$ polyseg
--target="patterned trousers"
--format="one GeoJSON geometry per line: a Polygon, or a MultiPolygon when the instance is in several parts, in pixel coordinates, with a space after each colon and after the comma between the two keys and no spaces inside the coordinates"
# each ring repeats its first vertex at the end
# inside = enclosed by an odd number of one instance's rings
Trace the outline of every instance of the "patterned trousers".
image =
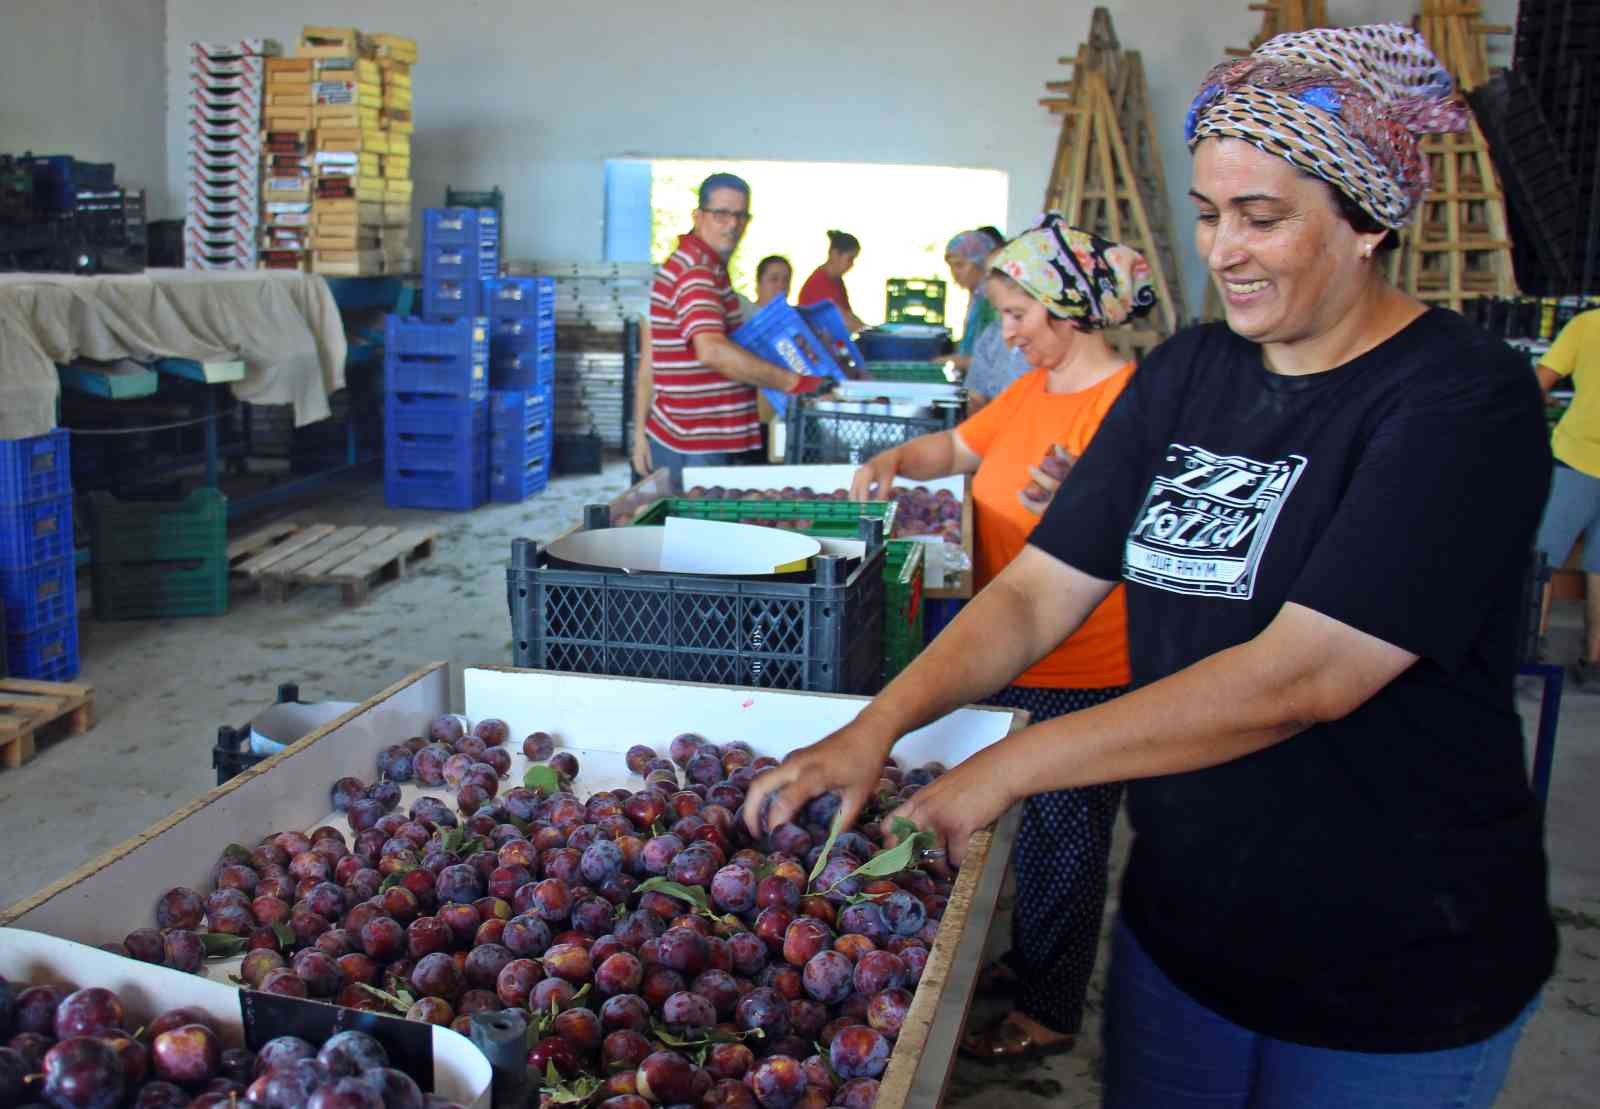
{"type": "MultiPolygon", "coordinates": [[[[1027,798],[1012,855],[1017,894],[1012,923],[1012,947],[1005,960],[1018,979],[1017,1009],[1047,1027],[1062,1034],[1075,1034],[1081,1026],[1085,996],[1096,959],[1107,888],[1111,836],[1123,790],[1121,782],[1038,794],[1027,798]]],[[[1109,701],[1127,691],[1127,687],[1092,689],[1062,689],[1009,686],[988,699],[987,704],[1030,711],[1034,724],[1109,701]]]]}

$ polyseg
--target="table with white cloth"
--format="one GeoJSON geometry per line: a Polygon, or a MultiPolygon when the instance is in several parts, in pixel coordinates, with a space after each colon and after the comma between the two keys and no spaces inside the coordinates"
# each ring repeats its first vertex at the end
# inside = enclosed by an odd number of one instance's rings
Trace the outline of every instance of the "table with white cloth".
{"type": "Polygon", "coordinates": [[[241,361],[245,366],[244,378],[229,385],[237,399],[251,404],[292,404],[296,427],[329,418],[329,395],[344,386],[346,341],[339,310],[324,278],[295,271],[198,271],[153,269],[138,275],[90,276],[20,273],[0,274],[0,440],[42,435],[55,427],[60,384],[56,366],[82,358],[96,361],[182,359],[198,362],[241,361]]]}

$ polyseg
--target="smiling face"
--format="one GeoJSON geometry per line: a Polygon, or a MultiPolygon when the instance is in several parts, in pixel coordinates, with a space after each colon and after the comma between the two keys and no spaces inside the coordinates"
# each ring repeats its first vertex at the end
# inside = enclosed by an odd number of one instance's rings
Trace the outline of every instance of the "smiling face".
{"type": "Polygon", "coordinates": [[[1330,186],[1240,139],[1204,139],[1194,151],[1191,196],[1197,207],[1196,246],[1222,296],[1229,328],[1243,337],[1265,345],[1291,345],[1317,339],[1344,320],[1373,279],[1373,263],[1367,258],[1384,235],[1358,232],[1339,214],[1330,186]]]}
{"type": "Polygon", "coordinates": [[[1080,332],[1068,322],[1054,318],[1042,304],[1012,281],[991,276],[986,285],[987,296],[999,315],[1003,338],[1007,346],[1022,352],[1030,367],[1050,369],[1066,361],[1080,332]]]}
{"type": "Polygon", "coordinates": [[[748,224],[749,198],[739,189],[725,187],[712,190],[706,207],[696,209],[693,214],[694,233],[725,260],[734,253],[748,224]]]}

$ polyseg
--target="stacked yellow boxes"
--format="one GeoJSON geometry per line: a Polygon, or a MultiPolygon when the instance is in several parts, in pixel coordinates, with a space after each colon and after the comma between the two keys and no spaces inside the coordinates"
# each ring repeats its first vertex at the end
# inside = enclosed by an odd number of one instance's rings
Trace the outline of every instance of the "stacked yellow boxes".
{"type": "Polygon", "coordinates": [[[265,103],[263,110],[261,264],[264,268],[308,269],[311,256],[311,217],[313,186],[312,151],[313,61],[301,58],[267,58],[265,103]]]}
{"type": "Polygon", "coordinates": [[[410,241],[413,190],[411,143],[413,131],[412,68],[417,62],[418,54],[416,40],[388,34],[379,34],[372,37],[381,80],[381,116],[388,138],[388,148],[380,157],[384,193],[380,243],[385,271],[391,273],[415,273],[410,241]]]}

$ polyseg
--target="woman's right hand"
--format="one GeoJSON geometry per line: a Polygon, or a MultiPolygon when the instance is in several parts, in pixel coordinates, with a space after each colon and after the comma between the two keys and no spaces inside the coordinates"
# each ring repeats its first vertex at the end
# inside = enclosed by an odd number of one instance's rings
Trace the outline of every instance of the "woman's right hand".
{"type": "Polygon", "coordinates": [[[752,835],[760,837],[783,823],[794,822],[809,801],[830,791],[840,795],[842,827],[852,827],[876,787],[886,760],[896,738],[858,718],[817,743],[790,752],[779,766],[765,770],[751,782],[743,808],[743,818],[752,835]]]}
{"type": "Polygon", "coordinates": [[[852,501],[863,502],[870,500],[886,500],[897,476],[899,461],[897,449],[893,448],[875,456],[860,467],[852,479],[849,495],[852,501]]]}
{"type": "Polygon", "coordinates": [[[635,434],[630,457],[630,463],[641,480],[653,473],[653,465],[648,438],[642,431],[635,434]]]}

